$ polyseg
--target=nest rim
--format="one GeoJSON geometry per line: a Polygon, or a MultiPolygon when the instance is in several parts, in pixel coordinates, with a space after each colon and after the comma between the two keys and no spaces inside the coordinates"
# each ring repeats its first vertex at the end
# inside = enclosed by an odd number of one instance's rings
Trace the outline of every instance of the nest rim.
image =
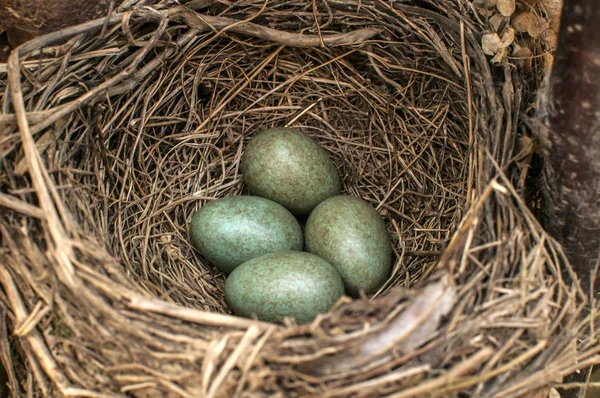
{"type": "MultiPolygon", "coordinates": [[[[105,294],[113,305],[124,305],[125,311],[137,311],[149,314],[148,318],[164,328],[162,333],[174,333],[165,323],[167,319],[176,319],[184,332],[181,337],[185,343],[204,353],[203,366],[214,366],[200,385],[185,379],[154,385],[158,390],[185,395],[195,391],[214,397],[224,385],[228,385],[228,391],[242,392],[245,388],[251,389],[250,376],[259,374],[252,366],[259,365],[276,373],[279,365],[287,369],[298,366],[295,377],[305,384],[294,391],[311,391],[314,378],[321,377],[333,386],[334,395],[357,393],[356,388],[367,388],[375,382],[381,389],[388,383],[381,372],[381,353],[390,350],[389,342],[382,342],[392,329],[395,334],[408,333],[398,324],[399,319],[405,322],[410,313],[425,306],[430,312],[430,318],[421,319],[426,328],[415,327],[418,332],[427,331],[428,343],[424,346],[431,348],[432,341],[441,345],[458,343],[462,339],[439,335],[438,326],[451,335],[460,334],[459,319],[465,315],[455,301],[467,304],[468,289],[487,274],[493,281],[498,265],[493,263],[482,264],[470,258],[473,254],[467,250],[480,226],[493,225],[483,214],[483,210],[505,213],[506,223],[521,228],[527,228],[529,245],[544,252],[535,259],[546,262],[540,266],[548,274],[543,278],[539,269],[531,266],[541,280],[539,292],[559,290],[544,303],[540,300],[537,305],[545,311],[552,311],[553,298],[575,312],[581,312],[586,298],[579,286],[573,295],[560,276],[560,269],[564,268],[572,272],[561,251],[539,226],[502,171],[510,161],[510,146],[503,142],[490,142],[491,137],[477,136],[479,124],[496,122],[509,132],[513,130],[511,123],[512,115],[494,115],[490,112],[482,116],[472,113],[473,102],[469,104],[468,120],[464,120],[469,127],[469,142],[479,146],[477,153],[471,152],[473,167],[466,176],[470,180],[466,200],[468,211],[455,226],[456,230],[437,263],[439,269],[426,272],[428,282],[402,291],[396,290],[372,301],[362,300],[340,303],[331,313],[317,319],[312,325],[297,327],[292,324],[277,326],[189,308],[146,296],[118,268],[118,264],[90,239],[85,238],[76,228],[77,221],[71,217],[37,152],[34,136],[73,112],[78,103],[55,107],[51,114],[30,115],[42,119],[30,128],[20,80],[19,55],[27,53],[42,45],[96,28],[109,29],[109,25],[131,19],[132,15],[127,13],[115,15],[46,36],[23,45],[10,57],[8,71],[15,119],[19,125],[19,133],[34,188],[39,198],[39,207],[19,200],[2,197],[2,204],[15,211],[33,218],[43,218],[48,226],[46,234],[57,246],[60,241],[69,249],[57,251],[67,258],[56,258],[54,265],[57,281],[70,289],[83,289],[83,284],[93,286],[98,295],[105,294]],[[367,313],[366,319],[373,322],[373,328],[365,331],[355,325],[340,334],[336,325],[342,323],[356,313],[367,313]],[[207,354],[219,340],[212,333],[218,329],[229,328],[231,343],[224,343],[213,364],[205,365],[207,354]],[[185,321],[206,326],[206,343],[211,342],[212,346],[196,342],[195,347],[190,335],[202,340],[185,321]],[[368,372],[380,369],[375,378],[358,379],[355,388],[349,385],[350,376],[357,369],[368,372]],[[348,352],[353,356],[359,354],[366,356],[365,361],[352,362],[344,351],[349,343],[355,344],[348,352]],[[88,266],[83,259],[107,264],[102,274],[88,266]],[[117,291],[110,285],[117,282],[124,287],[117,291]],[[236,371],[242,375],[241,381],[234,383],[236,371]],[[336,348],[328,351],[325,347],[329,344],[335,344],[336,348]],[[273,341],[284,344],[280,349],[275,348],[273,341]],[[240,360],[244,353],[248,354],[248,361],[240,360]],[[548,278],[551,282],[548,288],[544,285],[548,278]],[[302,341],[301,336],[313,336],[302,341]],[[484,271],[475,271],[481,265],[484,271]]],[[[67,375],[60,374],[42,336],[49,338],[35,329],[48,313],[47,307],[38,305],[28,310],[21,297],[19,284],[14,283],[15,278],[22,278],[13,262],[12,274],[4,269],[0,270],[5,293],[2,301],[9,304],[17,322],[17,335],[23,335],[33,349],[26,350],[51,381],[63,393],[73,392],[77,388],[69,386],[76,380],[80,385],[92,386],[102,380],[113,387],[120,376],[125,379],[145,370],[115,366],[106,370],[106,375],[93,382],[72,371],[67,375]]],[[[413,396],[435,387],[448,392],[483,388],[482,380],[494,379],[493,363],[504,362],[505,367],[512,363],[515,368],[520,364],[515,359],[498,357],[490,344],[477,350],[471,347],[469,357],[463,361],[454,361],[455,366],[448,368],[441,382],[431,378],[404,389],[398,396],[413,396]],[[473,375],[465,380],[453,381],[451,376],[465,375],[477,368],[484,361],[487,365],[480,376],[473,375]]],[[[550,343],[538,336],[538,344],[523,352],[532,357],[532,377],[537,377],[536,383],[526,383],[517,375],[510,386],[504,390],[496,384],[489,391],[515,396],[556,381],[550,377],[542,378],[539,362],[541,357],[552,357],[554,368],[560,375],[566,375],[585,362],[599,363],[593,349],[584,350],[578,366],[575,362],[560,364],[557,357],[545,350],[550,343]]],[[[489,90],[491,94],[477,105],[493,108],[501,102],[506,113],[519,106],[502,97],[491,85],[491,74],[487,62],[469,30],[470,24],[452,22],[453,28],[460,27],[454,36],[461,38],[463,47],[462,62],[469,48],[476,54],[471,56],[479,62],[477,72],[484,76],[468,81],[468,101],[474,100],[471,90],[489,90]]],[[[127,80],[133,76],[135,68],[131,68],[132,72],[113,76],[114,80],[95,91],[108,90],[111,95],[122,95],[131,86],[127,80]]],[[[97,312],[114,317],[113,322],[123,317],[88,291],[82,295],[82,299],[97,306],[97,312]]],[[[148,37],[145,45],[158,43],[158,38],[167,31],[167,24],[152,11],[144,10],[136,12],[157,24],[162,34],[148,37]]],[[[178,15],[175,8],[165,7],[166,13],[179,23],[186,22],[192,30],[198,27],[197,22],[191,14],[178,15]]],[[[425,342],[410,334],[401,344],[403,350],[411,353],[419,352],[425,342]]],[[[397,389],[408,379],[427,370],[418,366],[411,368],[414,373],[398,372],[402,365],[396,365],[397,389]]],[[[141,327],[136,316],[132,316],[132,322],[142,329],[137,332],[126,326],[121,326],[127,334],[147,341],[149,331],[141,327]]],[[[561,336],[560,321],[567,316],[563,311],[555,311],[550,330],[561,336]]],[[[534,336],[547,326],[520,324],[521,329],[534,336]]],[[[35,376],[41,390],[51,391],[38,369],[35,376]]],[[[75,319],[64,316],[61,320],[71,329],[78,330],[75,319]]],[[[271,391],[282,391],[277,382],[263,376],[262,380],[269,380],[271,391]]],[[[457,12],[431,1],[431,3],[455,18],[457,12]]],[[[125,35],[130,35],[133,44],[142,44],[144,40],[137,39],[122,25],[125,35]]],[[[516,239],[515,234],[501,232],[502,242],[516,239]]],[[[481,251],[494,249],[494,238],[487,245],[480,242],[481,251]]],[[[418,14],[430,17],[433,11],[423,8],[418,14]]],[[[476,320],[469,318],[467,324],[477,331],[476,320]]],[[[142,45],[139,53],[148,56],[150,50],[142,45]]],[[[81,339],[86,328],[79,327],[79,333],[75,337],[81,339]]],[[[415,7],[405,6],[400,11],[415,11],[415,7]]],[[[140,64],[131,63],[142,69],[150,64],[142,64],[140,55],[140,64]]],[[[2,233],[7,238],[7,226],[2,224],[2,233]]],[[[464,70],[474,74],[467,64],[463,64],[464,70]]],[[[89,92],[80,97],[93,100],[89,92]]],[[[2,122],[10,122],[11,116],[7,114],[2,122]]],[[[63,311],[73,304],[62,303],[63,311]]],[[[446,25],[450,19],[438,16],[446,25]]],[[[360,34],[371,34],[373,30],[364,30],[360,34]]],[[[165,370],[164,365],[155,365],[158,369],[165,370]]],[[[8,102],[6,94],[4,101],[6,111],[8,102]]],[[[313,36],[314,41],[326,36],[313,36]]],[[[472,299],[485,293],[472,294],[472,299]]],[[[164,341],[173,341],[173,334],[164,341]]],[[[590,321],[581,322],[582,328],[590,321]]],[[[18,246],[14,240],[12,250],[18,246]]],[[[390,361],[389,353],[383,357],[390,361]]],[[[230,166],[235,169],[236,160],[230,166]]]]}

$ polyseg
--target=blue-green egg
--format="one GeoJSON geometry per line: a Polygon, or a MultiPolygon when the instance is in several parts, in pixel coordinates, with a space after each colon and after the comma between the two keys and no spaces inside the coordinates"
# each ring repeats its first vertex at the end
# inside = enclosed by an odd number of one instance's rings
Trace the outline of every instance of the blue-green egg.
{"type": "Polygon", "coordinates": [[[277,322],[282,321],[284,317],[294,318],[299,325],[311,322],[318,314],[325,313],[331,308],[344,293],[344,287],[341,277],[331,265],[321,258],[309,253],[293,251],[267,254],[253,259],[239,266],[228,276],[225,286],[225,296],[227,304],[236,315],[271,322],[277,322]]]}
{"type": "Polygon", "coordinates": [[[303,239],[302,230],[296,218],[284,207],[270,200],[254,196],[235,196],[216,200],[207,204],[201,208],[193,215],[189,228],[190,239],[192,244],[205,259],[224,272],[230,273],[239,265],[253,258],[269,253],[293,250],[303,250],[303,239]]]}
{"type": "Polygon", "coordinates": [[[347,294],[357,297],[362,290],[367,294],[372,294],[383,284],[390,274],[392,262],[392,251],[390,239],[383,219],[369,203],[359,198],[345,195],[340,195],[328,199],[318,205],[309,216],[305,229],[305,238],[306,250],[321,257],[333,265],[340,274],[344,282],[347,294]]]}
{"type": "Polygon", "coordinates": [[[279,203],[296,215],[307,216],[321,201],[340,193],[341,185],[337,170],[328,153],[307,135],[297,130],[289,128],[272,128],[261,132],[251,139],[241,159],[241,168],[245,182],[251,194],[267,198],[279,203]]]}

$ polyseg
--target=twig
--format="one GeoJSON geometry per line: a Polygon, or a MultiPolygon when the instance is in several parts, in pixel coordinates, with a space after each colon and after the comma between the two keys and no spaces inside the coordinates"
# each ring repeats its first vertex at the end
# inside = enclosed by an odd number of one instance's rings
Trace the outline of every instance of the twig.
{"type": "Polygon", "coordinates": [[[12,196],[6,194],[0,193],[0,206],[8,208],[25,215],[36,218],[40,219],[44,219],[46,218],[45,214],[43,210],[26,202],[24,202],[12,196]]]}

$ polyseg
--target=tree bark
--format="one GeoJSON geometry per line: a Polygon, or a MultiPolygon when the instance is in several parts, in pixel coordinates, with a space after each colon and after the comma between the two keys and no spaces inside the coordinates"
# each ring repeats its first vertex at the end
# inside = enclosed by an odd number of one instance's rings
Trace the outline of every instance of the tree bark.
{"type": "MultiPolygon", "coordinates": [[[[599,297],[600,287],[597,276],[593,274],[600,256],[600,0],[564,0],[554,64],[548,82],[547,88],[540,98],[539,115],[547,128],[544,179],[544,212],[542,221],[547,231],[561,243],[586,293],[591,291],[592,297],[599,297]]],[[[579,373],[567,377],[565,382],[585,382],[591,369],[581,369],[579,373]]],[[[563,398],[573,398],[585,396],[585,389],[560,391],[563,398]]]]}
{"type": "MultiPolygon", "coordinates": [[[[586,292],[590,291],[592,273],[598,261],[600,251],[600,0],[565,0],[561,18],[558,43],[554,63],[540,111],[543,120],[548,128],[546,162],[544,173],[545,178],[544,225],[547,231],[561,243],[586,292]]],[[[600,284],[596,283],[594,292],[598,293],[600,284]]]]}

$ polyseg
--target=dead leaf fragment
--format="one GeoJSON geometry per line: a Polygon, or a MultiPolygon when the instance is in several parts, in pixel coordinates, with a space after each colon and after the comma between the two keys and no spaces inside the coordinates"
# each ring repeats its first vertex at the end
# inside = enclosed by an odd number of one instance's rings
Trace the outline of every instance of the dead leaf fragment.
{"type": "Polygon", "coordinates": [[[495,55],[501,47],[501,39],[497,33],[489,33],[483,35],[482,40],[482,48],[485,54],[490,55],[495,55]]]}
{"type": "Polygon", "coordinates": [[[553,31],[558,32],[558,27],[559,29],[561,11],[562,11],[563,0],[540,0],[540,3],[545,10],[547,15],[550,22],[550,27],[553,31]]]}
{"type": "Polygon", "coordinates": [[[515,57],[522,58],[532,57],[534,55],[533,54],[530,48],[526,47],[519,47],[514,49],[516,50],[512,52],[515,57]]]}
{"type": "Polygon", "coordinates": [[[514,42],[515,36],[515,30],[509,26],[502,35],[501,37],[496,33],[492,33],[484,34],[482,38],[482,48],[485,54],[489,55],[493,55],[492,62],[495,63],[500,63],[508,54],[508,47],[514,42]]]}
{"type": "Polygon", "coordinates": [[[505,48],[509,46],[514,42],[515,38],[515,31],[513,28],[509,27],[503,32],[501,40],[502,42],[502,47],[505,48]]]}
{"type": "Polygon", "coordinates": [[[493,16],[489,18],[488,24],[490,28],[493,32],[498,32],[502,23],[505,19],[501,14],[496,12],[493,16]]]}
{"type": "Polygon", "coordinates": [[[497,0],[497,8],[500,13],[506,17],[510,17],[514,13],[516,8],[516,4],[515,0],[497,0]]]}
{"type": "Polygon", "coordinates": [[[544,65],[544,70],[548,72],[549,71],[553,68],[552,67],[554,59],[553,55],[551,53],[547,52],[548,53],[545,53],[543,57],[544,65]]]}
{"type": "Polygon", "coordinates": [[[483,14],[485,14],[496,6],[497,2],[496,0],[474,0],[473,3],[474,8],[476,9],[483,14]]]}
{"type": "Polygon", "coordinates": [[[529,11],[525,11],[517,14],[511,19],[511,25],[515,30],[515,31],[520,33],[523,32],[527,32],[528,28],[532,22],[532,19],[536,17],[529,11]]]}
{"type": "Polygon", "coordinates": [[[513,56],[517,59],[517,61],[523,65],[524,71],[528,73],[532,71],[532,61],[533,53],[530,48],[526,47],[519,47],[517,46],[513,52],[513,56]]]}
{"type": "Polygon", "coordinates": [[[521,33],[526,32],[531,36],[535,38],[539,37],[542,32],[543,24],[541,20],[533,13],[529,11],[524,11],[517,14],[513,17],[511,21],[511,25],[516,31],[521,33]]]}
{"type": "Polygon", "coordinates": [[[556,47],[558,37],[555,31],[549,29],[544,32],[543,36],[544,42],[545,40],[546,48],[550,51],[554,51],[556,47]]]}
{"type": "Polygon", "coordinates": [[[508,55],[508,49],[506,48],[501,48],[491,60],[492,63],[495,64],[500,64],[504,58],[508,55]]]}

